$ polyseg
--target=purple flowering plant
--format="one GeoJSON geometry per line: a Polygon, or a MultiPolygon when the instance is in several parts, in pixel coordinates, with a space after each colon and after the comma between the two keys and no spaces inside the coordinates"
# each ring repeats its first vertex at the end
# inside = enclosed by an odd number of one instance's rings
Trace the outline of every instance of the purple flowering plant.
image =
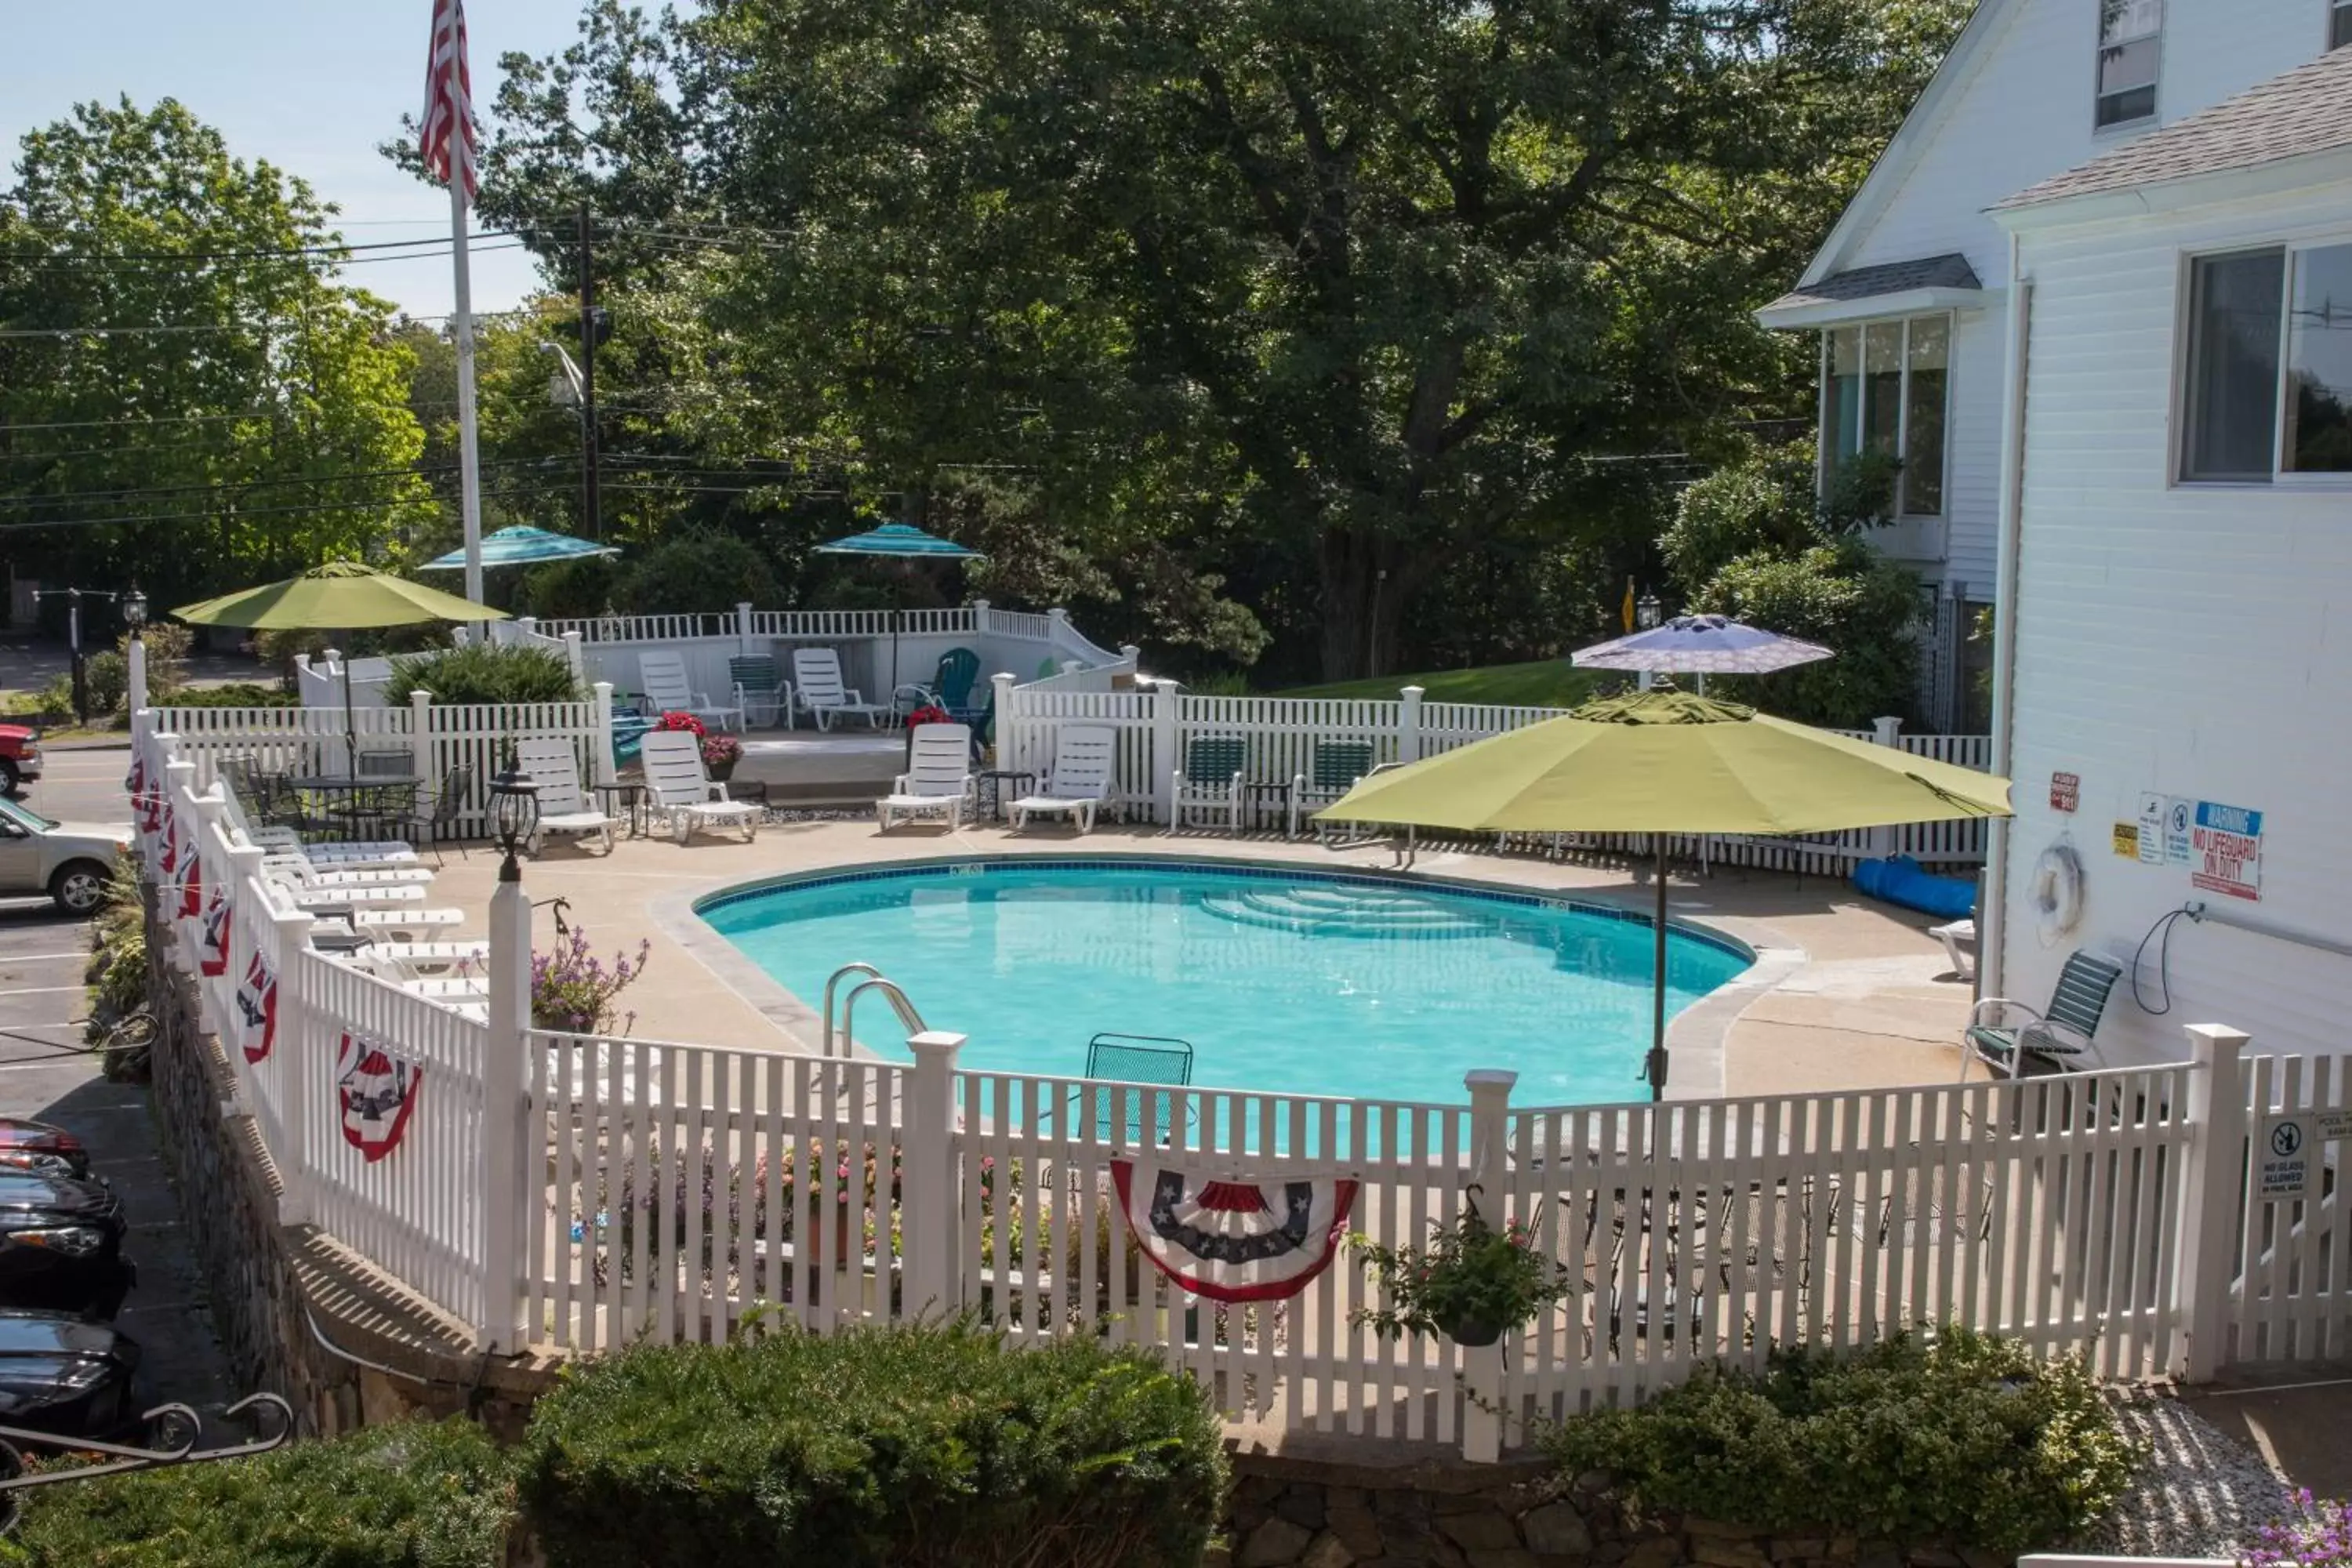
{"type": "Polygon", "coordinates": [[[575,1034],[610,1034],[625,1033],[635,1025],[635,1012],[620,1016],[614,1002],[619,994],[642,975],[650,954],[650,943],[642,940],[634,959],[624,952],[607,963],[591,950],[585,927],[576,926],[559,937],[553,950],[534,953],[532,961],[532,1022],[535,1028],[575,1034]]]}
{"type": "Polygon", "coordinates": [[[2240,1560],[2246,1568],[2352,1568],[2352,1511],[2342,1500],[2316,1500],[2309,1489],[2297,1489],[2288,1494],[2289,1510],[2281,1520],[2262,1525],[2240,1560]]]}

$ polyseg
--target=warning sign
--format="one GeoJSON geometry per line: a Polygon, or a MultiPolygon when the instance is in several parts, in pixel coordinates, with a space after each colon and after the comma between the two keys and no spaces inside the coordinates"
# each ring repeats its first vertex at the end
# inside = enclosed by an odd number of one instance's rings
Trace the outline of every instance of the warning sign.
{"type": "Polygon", "coordinates": [[[2312,1113],[2315,1125],[2314,1136],[2316,1141],[2324,1142],[2352,1138],[2352,1110],[2323,1110],[2312,1113]]]}
{"type": "Polygon", "coordinates": [[[2307,1117],[2299,1113],[2270,1116],[2265,1123],[2262,1142],[2256,1151],[2258,1195],[2266,1199],[2297,1199],[2314,1195],[2317,1190],[2317,1161],[2307,1117]]]}
{"type": "Polygon", "coordinates": [[[2071,772],[2053,772],[2050,792],[2050,806],[2054,811],[2070,814],[2078,810],[2080,791],[2080,775],[2071,772]]]}
{"type": "Polygon", "coordinates": [[[2142,793],[2136,834],[2137,856],[2143,864],[2160,865],[2164,862],[2164,847],[2167,815],[2167,797],[2156,793],[2142,793]]]}
{"type": "Polygon", "coordinates": [[[2129,859],[2137,859],[2139,854],[2140,830],[2137,824],[2118,821],[2112,825],[2112,849],[2116,856],[2129,859]]]}
{"type": "Polygon", "coordinates": [[[2200,889],[2251,901],[2260,900],[2262,812],[2200,800],[2195,806],[2189,846],[2192,884],[2200,889]]]}

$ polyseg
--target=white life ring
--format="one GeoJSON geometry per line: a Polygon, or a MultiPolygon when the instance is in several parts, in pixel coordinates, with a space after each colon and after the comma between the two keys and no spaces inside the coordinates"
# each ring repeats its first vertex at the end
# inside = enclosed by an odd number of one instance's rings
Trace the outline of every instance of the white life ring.
{"type": "Polygon", "coordinates": [[[2044,849],[2034,864],[2029,896],[2038,916],[2040,939],[2044,947],[2053,946],[2078,926],[2082,914],[2084,873],[2082,859],[2072,845],[2062,840],[2044,849]]]}

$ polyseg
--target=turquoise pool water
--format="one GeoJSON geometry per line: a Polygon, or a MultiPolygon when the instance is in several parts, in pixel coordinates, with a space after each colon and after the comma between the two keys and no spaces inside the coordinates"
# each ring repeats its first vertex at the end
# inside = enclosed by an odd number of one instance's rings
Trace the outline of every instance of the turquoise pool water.
{"type": "MultiPolygon", "coordinates": [[[[973,1068],[1075,1076],[1085,1070],[1089,1038],[1100,1031],[1180,1037],[1193,1046],[1195,1084],[1276,1091],[1448,1102],[1463,1099],[1463,1072],[1475,1067],[1516,1069],[1518,1104],[1614,1101],[1641,1098],[1637,1075],[1651,1032],[1652,935],[1648,925],[1593,907],[1292,869],[1027,858],[833,875],[722,893],[699,902],[697,912],[769,974],[814,1008],[828,975],[846,962],[871,962],[905,988],[930,1026],[969,1035],[961,1063],[973,1068]]],[[[1745,970],[1751,958],[1729,943],[1673,931],[1668,947],[1669,1011],[1676,1011],[1745,970]]],[[[892,1036],[887,1008],[872,997],[859,1007],[860,1036],[877,1047],[892,1036]]]]}

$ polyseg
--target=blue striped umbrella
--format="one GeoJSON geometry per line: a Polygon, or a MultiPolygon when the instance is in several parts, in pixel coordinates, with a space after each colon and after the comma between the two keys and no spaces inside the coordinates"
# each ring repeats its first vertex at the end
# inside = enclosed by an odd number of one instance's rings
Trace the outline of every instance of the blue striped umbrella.
{"type": "Polygon", "coordinates": [[[904,522],[884,523],[866,532],[839,539],[816,547],[815,552],[937,559],[982,559],[982,553],[904,522]]]}
{"type": "MultiPolygon", "coordinates": [[[[980,552],[904,522],[889,522],[859,534],[845,537],[814,547],[817,553],[944,560],[971,560],[984,558],[980,552]]],[[[893,637],[891,668],[892,695],[895,703],[898,687],[899,613],[891,611],[893,637]]]]}
{"type": "MultiPolygon", "coordinates": [[[[619,554],[617,548],[526,525],[516,525],[497,530],[481,540],[481,559],[484,568],[535,564],[562,560],[619,554]]],[[[466,563],[462,549],[423,563],[417,570],[462,570],[466,563]]]]}

